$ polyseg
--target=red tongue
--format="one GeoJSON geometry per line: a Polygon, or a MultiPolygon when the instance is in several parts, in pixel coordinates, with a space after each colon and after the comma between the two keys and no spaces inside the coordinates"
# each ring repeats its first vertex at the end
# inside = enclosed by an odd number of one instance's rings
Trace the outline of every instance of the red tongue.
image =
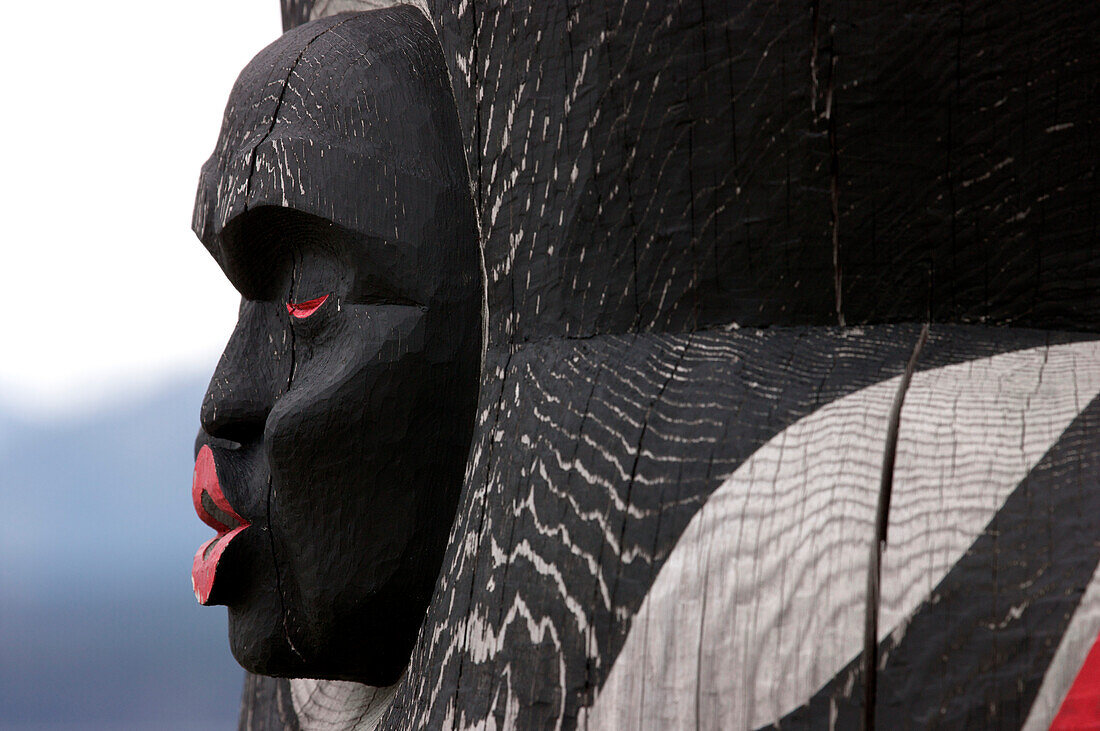
{"type": "Polygon", "coordinates": [[[193,591],[198,602],[204,605],[208,604],[212,590],[219,560],[232,539],[238,534],[249,526],[243,525],[227,533],[221,533],[200,546],[193,559],[192,576],[193,591]]]}
{"type": "Polygon", "coordinates": [[[212,590],[218,562],[227,546],[234,537],[250,525],[239,516],[226,500],[219,484],[212,452],[209,447],[204,445],[197,456],[193,477],[192,498],[196,512],[202,521],[217,531],[218,535],[203,544],[194,556],[192,571],[192,583],[196,598],[202,604],[207,604],[212,590]],[[203,494],[226,516],[238,522],[237,526],[227,525],[208,511],[203,505],[203,494]]]}

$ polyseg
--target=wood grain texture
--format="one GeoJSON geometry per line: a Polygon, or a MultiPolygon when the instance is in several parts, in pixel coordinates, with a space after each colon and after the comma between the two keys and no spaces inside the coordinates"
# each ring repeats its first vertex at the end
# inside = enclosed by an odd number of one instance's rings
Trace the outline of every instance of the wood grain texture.
{"type": "MultiPolygon", "coordinates": [[[[494,342],[629,331],[682,331],[714,325],[836,324],[840,311],[848,324],[925,319],[1096,330],[1094,197],[1096,101],[1092,81],[1100,71],[1095,45],[1100,19],[1087,2],[929,0],[865,5],[819,0],[807,7],[759,0],[683,2],[434,1],[429,8],[449,63],[479,205],[490,285],[490,335],[494,342]]],[[[337,10],[322,1],[282,0],[287,26],[337,10]]]]}
{"type": "Polygon", "coordinates": [[[281,678],[274,678],[246,673],[238,726],[239,731],[301,731],[291,697],[289,680],[281,678]]]}
{"type": "MultiPolygon", "coordinates": [[[[574,342],[569,354],[553,354],[554,344],[528,346],[489,361],[502,387],[483,393],[479,427],[465,493],[439,585],[405,683],[386,721],[394,727],[473,727],[488,721],[504,727],[574,726],[579,710],[593,701],[609,674],[651,585],[690,521],[714,490],[751,455],[783,429],[848,394],[899,375],[920,328],[905,326],[852,331],[807,329],[702,333],[678,337],[640,336],[597,338],[574,342]],[[686,443],[705,445],[694,459],[684,456],[686,443]],[[537,400],[517,401],[516,394],[538,394],[537,400]]],[[[1075,337],[976,328],[934,327],[920,370],[1075,337]]],[[[836,575],[832,599],[851,596],[852,621],[860,627],[864,570],[856,568],[853,595],[836,575]]],[[[864,567],[870,530],[852,536],[859,565],[864,567]]],[[[734,688],[741,671],[732,668],[710,682],[734,688]]],[[[769,520],[797,519],[763,498],[760,510],[773,509],[769,520]]],[[[858,470],[867,460],[826,460],[838,470],[858,470]]],[[[876,449],[865,476],[877,486],[876,449]]],[[[852,652],[832,655],[833,670],[842,668],[852,652]]],[[[849,430],[874,417],[874,412],[855,415],[849,430]]],[[[1067,618],[1080,594],[1063,596],[1067,618]]],[[[873,495],[866,500],[867,522],[874,505],[873,495]]],[[[924,518],[935,526],[941,511],[924,518]]],[[[760,550],[758,560],[767,563],[771,554],[760,550]]],[[[774,595],[758,601],[782,604],[774,595]]],[[[907,549],[920,553],[920,540],[907,549]]],[[[847,501],[834,509],[855,509],[847,501]]]]}
{"type": "Polygon", "coordinates": [[[634,330],[681,331],[711,325],[835,324],[837,276],[847,323],[926,319],[1096,329],[1093,199],[1095,195],[1094,154],[1097,13],[1082,2],[923,1],[858,4],[825,0],[807,6],[767,2],[590,2],[437,2],[431,7],[451,68],[479,199],[490,286],[490,333],[494,343],[634,330]]]}
{"type": "MultiPolygon", "coordinates": [[[[1100,481],[1095,449],[1100,405],[1095,401],[1087,407],[1008,498],[977,539],[898,632],[880,643],[879,695],[877,713],[884,722],[894,718],[907,727],[1018,727],[1024,723],[1042,680],[1051,671],[1063,676],[1067,670],[1052,665],[1056,650],[1073,616],[1092,609],[1079,604],[1100,557],[1091,520],[1100,499],[1096,486],[1100,481]]],[[[835,718],[841,728],[852,727],[861,712],[859,699],[842,692],[859,674],[853,663],[817,693],[806,706],[781,720],[783,727],[816,727],[824,717],[835,718]]]]}
{"type": "MultiPolygon", "coordinates": [[[[729,476],[695,515],[634,616],[631,631],[593,707],[581,715],[586,728],[753,728],[772,724],[803,703],[845,664],[837,659],[857,656],[862,642],[867,551],[881,471],[883,438],[900,375],[826,405],[778,434],[729,476]]],[[[888,544],[883,560],[879,641],[904,635],[907,620],[978,537],[1007,498],[1100,390],[1100,346],[1095,342],[1019,351],[918,373],[908,390],[899,434],[888,544]]],[[[1024,605],[1008,608],[1009,615],[1024,611],[1024,605]]]]}
{"type": "MultiPolygon", "coordinates": [[[[488,276],[490,346],[484,365],[477,427],[463,493],[444,565],[408,671],[382,724],[385,728],[572,728],[609,687],[650,589],[709,498],[771,440],[818,411],[901,374],[920,326],[889,323],[934,321],[919,371],[1086,339],[1100,327],[1094,208],[1098,13],[1087,3],[930,0],[914,3],[647,2],[438,0],[429,6],[451,73],[478,207],[488,276]]],[[[913,727],[973,723],[1020,725],[1036,697],[1052,703],[1064,636],[1099,559],[1086,515],[1095,502],[1097,410],[1087,406],[1029,472],[1034,446],[985,441],[986,425],[960,405],[997,391],[953,391],[943,383],[918,405],[935,428],[898,456],[919,489],[894,507],[884,577],[878,718],[913,727]],[[942,463],[939,477],[920,473],[927,453],[936,454],[957,427],[972,435],[962,457],[942,463]],[[970,529],[960,531],[945,510],[957,496],[970,529]],[[990,489],[1024,472],[998,508],[990,489]],[[929,485],[939,478],[979,493],[952,494],[929,485]]],[[[868,530],[857,531],[871,499],[824,507],[840,517],[822,533],[862,547],[850,567],[839,549],[806,568],[809,585],[824,588],[783,615],[782,600],[798,587],[775,578],[777,555],[760,547],[755,575],[778,592],[748,593],[747,601],[772,608],[808,637],[807,660],[783,637],[805,675],[799,708],[792,688],[778,683],[740,719],[798,727],[855,726],[862,708],[845,622],[861,621],[868,530]],[[829,618],[820,639],[790,614],[813,610],[829,618]]],[[[871,439],[881,406],[872,399],[846,430],[808,446],[806,472],[822,466],[870,477],[875,463],[837,457],[849,436],[871,439]]],[[[736,714],[713,703],[724,696],[757,697],[741,666],[728,666],[697,694],[721,720],[736,714]]],[[[700,719],[649,699],[623,710],[650,709],[676,727],[700,719]]],[[[284,0],[284,19],[317,17],[313,3],[284,0]]],[[[642,665],[621,668],[639,682],[674,683],[642,665]]],[[[725,550],[737,550],[733,532],[715,524],[707,533],[725,550]]],[[[761,502],[759,521],[791,518],[761,502]]],[[[808,510],[802,536],[825,517],[808,510]]],[[[773,527],[776,546],[801,547],[773,527]]],[[[1047,400],[1031,400],[1041,421],[1047,400]]]]}
{"type": "Polygon", "coordinates": [[[391,702],[397,685],[377,688],[354,682],[305,679],[292,679],[290,685],[294,709],[302,731],[372,731],[377,727],[381,717],[391,702]]]}

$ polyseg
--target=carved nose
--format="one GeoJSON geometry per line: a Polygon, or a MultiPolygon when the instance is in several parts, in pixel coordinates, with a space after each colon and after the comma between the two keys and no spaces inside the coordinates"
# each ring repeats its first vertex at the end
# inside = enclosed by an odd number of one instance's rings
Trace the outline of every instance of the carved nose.
{"type": "Polygon", "coordinates": [[[277,394],[286,388],[290,360],[289,353],[275,344],[284,342],[281,331],[283,324],[267,310],[274,310],[269,303],[254,303],[246,301],[242,306],[237,326],[223,353],[204,397],[200,417],[203,432],[212,437],[244,444],[261,439],[266,420],[277,394]]]}
{"type": "Polygon", "coordinates": [[[257,440],[261,437],[270,405],[260,403],[256,389],[247,387],[239,382],[225,381],[218,382],[216,373],[203,400],[200,418],[203,431],[209,436],[242,444],[257,440]]]}

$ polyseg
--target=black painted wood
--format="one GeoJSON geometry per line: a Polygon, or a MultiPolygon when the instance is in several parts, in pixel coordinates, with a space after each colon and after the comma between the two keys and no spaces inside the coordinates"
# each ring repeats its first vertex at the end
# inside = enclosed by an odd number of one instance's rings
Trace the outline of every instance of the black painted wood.
{"type": "MultiPolygon", "coordinates": [[[[679,331],[736,321],[744,325],[837,323],[836,280],[840,274],[840,313],[849,324],[923,319],[1096,330],[1094,233],[1095,161],[1097,12],[1086,2],[877,2],[874,7],[825,0],[806,7],[758,2],[644,3],[434,3],[431,12],[450,65],[479,202],[490,282],[491,338],[496,342],[633,330],[679,331]]],[[[284,17],[291,24],[329,6],[284,0],[284,17]]]]}
{"type": "Polygon", "coordinates": [[[242,709],[238,727],[239,731],[300,731],[296,713],[293,707],[289,683],[286,679],[254,675],[249,673],[246,678],[242,696],[242,709]]]}
{"type": "Polygon", "coordinates": [[[494,343],[634,330],[683,331],[713,325],[837,324],[836,280],[840,282],[840,314],[848,324],[915,320],[1097,329],[1094,198],[1097,53],[1093,39],[1100,24],[1094,7],[1076,2],[889,2],[870,5],[823,1],[806,6],[767,2],[625,3],[439,3],[432,8],[451,67],[477,185],[490,285],[490,334],[494,343]]]}
{"type": "MultiPolygon", "coordinates": [[[[441,577],[407,680],[388,719],[392,727],[466,727],[491,718],[499,725],[529,728],[563,721],[567,728],[598,692],[631,625],[631,619],[686,524],[720,482],[772,435],[841,396],[901,373],[917,339],[919,326],[869,328],[860,334],[836,329],[781,329],[704,332],[679,336],[629,335],[527,345],[509,353],[491,353],[486,372],[494,377],[483,391],[472,463],[441,577]]],[[[934,329],[919,369],[1049,343],[1050,333],[942,326],[934,329]]],[[[870,547],[874,521],[868,520],[865,534],[850,539],[870,547]]],[[[965,674],[953,686],[960,695],[978,676],[965,674]]],[[[1004,591],[997,576],[988,578],[992,594],[1004,591]]],[[[1051,627],[1034,635],[1052,640],[1060,635],[1051,627]]],[[[1065,597],[1068,613],[1077,605],[1075,594],[1065,597]]],[[[810,725],[829,717],[827,704],[810,725]]],[[[1059,334],[1057,342],[1081,337],[1059,334]]],[[[879,680],[885,694],[891,680],[879,680]]]]}
{"type": "Polygon", "coordinates": [[[256,673],[391,685],[401,676],[429,601],[459,495],[475,416],[483,335],[483,289],[476,221],[455,106],[441,49],[428,19],[416,8],[402,7],[326,18],[294,29],[260,52],[241,73],[230,96],[215,152],[202,168],[193,219],[195,232],[242,295],[240,316],[203,401],[193,496],[198,514],[218,533],[196,558],[192,575],[198,601],[228,606],[230,646],[241,665],[256,673]]]}
{"type": "MultiPolygon", "coordinates": [[[[879,644],[879,656],[885,659],[878,673],[879,691],[875,716],[907,728],[1020,728],[1027,718],[1041,681],[1100,558],[1091,518],[1100,510],[1100,467],[1097,463],[1096,439],[1100,425],[1100,400],[1094,399],[1013,493],[965,556],[937,586],[903,631],[879,644]]],[[[805,705],[776,724],[783,728],[818,728],[822,719],[835,716],[839,728],[856,728],[864,708],[858,690],[863,672],[858,663],[851,663],[805,705]]]]}
{"type": "MultiPolygon", "coordinates": [[[[598,695],[650,586],[687,524],[725,477],[780,430],[838,398],[901,373],[925,320],[934,322],[918,370],[1083,338],[1100,328],[1094,227],[1099,13],[1088,3],[925,0],[917,3],[620,2],[473,2],[431,2],[431,14],[451,72],[479,214],[488,278],[489,342],[470,464],[443,568],[405,679],[383,724],[387,728],[571,727],[598,695]]],[[[880,642],[879,713],[918,725],[959,721],[1020,725],[1096,562],[1079,519],[1091,501],[1091,406],[1019,487],[899,642],[880,642]],[[1007,607],[1024,595],[1042,597],[1001,627],[1007,607]],[[975,590],[996,599],[987,607],[968,601],[975,590]]],[[[835,711],[849,728],[861,712],[860,679],[851,665],[783,723],[821,726],[835,711]]],[[[283,1],[287,27],[326,11],[310,2],[283,1]]],[[[852,541],[871,542],[872,526],[852,541]]]]}

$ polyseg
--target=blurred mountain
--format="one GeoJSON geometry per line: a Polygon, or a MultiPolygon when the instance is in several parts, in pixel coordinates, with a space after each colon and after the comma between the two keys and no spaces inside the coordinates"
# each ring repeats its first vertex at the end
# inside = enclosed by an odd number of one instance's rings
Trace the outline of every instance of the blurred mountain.
{"type": "Polygon", "coordinates": [[[29,422],[0,409],[0,729],[211,729],[234,728],[243,674],[228,652],[225,609],[199,607],[192,596],[189,572],[194,550],[212,534],[195,516],[189,497],[194,443],[205,379],[193,378],[134,401],[70,421],[29,422]]]}

